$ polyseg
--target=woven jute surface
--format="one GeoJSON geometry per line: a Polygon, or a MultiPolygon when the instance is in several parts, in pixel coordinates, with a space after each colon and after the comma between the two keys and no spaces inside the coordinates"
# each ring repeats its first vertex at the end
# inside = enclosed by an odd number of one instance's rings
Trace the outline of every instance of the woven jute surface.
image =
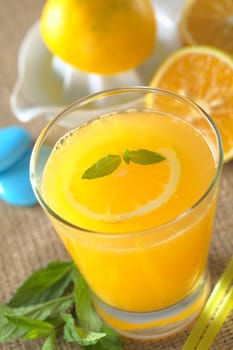
{"type": "MultiPolygon", "coordinates": [[[[7,302],[17,287],[30,273],[54,260],[64,260],[69,258],[64,248],[39,205],[28,208],[21,208],[12,206],[0,201],[0,302],[7,302]]],[[[9,101],[11,93],[17,77],[17,69],[18,51],[23,38],[28,30],[39,17],[44,2],[40,0],[0,0],[0,122],[0,127],[19,123],[11,111],[9,101]]],[[[212,278],[212,287],[217,282],[232,254],[233,248],[233,162],[224,165],[220,188],[215,225],[209,261],[209,266],[212,278]]],[[[157,342],[153,341],[143,342],[123,339],[124,349],[133,350],[180,350],[187,337],[189,330],[182,334],[166,340],[157,342]]],[[[211,348],[213,350],[233,350],[233,315],[231,314],[224,324],[211,348]]],[[[41,342],[37,341],[23,342],[17,341],[10,344],[0,346],[1,350],[36,350],[41,348],[41,342]]],[[[41,128],[39,119],[23,125],[31,131],[35,139],[41,128]]],[[[57,348],[62,349],[78,349],[79,347],[65,344],[61,341],[57,348]]]]}

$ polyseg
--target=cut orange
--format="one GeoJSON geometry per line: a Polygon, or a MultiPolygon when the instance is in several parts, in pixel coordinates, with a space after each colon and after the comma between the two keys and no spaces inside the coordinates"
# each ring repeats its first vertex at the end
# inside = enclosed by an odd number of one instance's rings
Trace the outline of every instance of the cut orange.
{"type": "Polygon", "coordinates": [[[226,51],[231,54],[233,54],[233,0],[188,0],[181,15],[180,28],[181,37],[187,45],[210,45],[226,51]]]}
{"type": "MultiPolygon", "coordinates": [[[[190,98],[198,104],[211,116],[220,132],[222,138],[224,149],[224,160],[225,162],[233,158],[233,60],[230,56],[219,50],[213,48],[201,46],[189,46],[176,51],[167,58],[157,70],[150,84],[151,87],[159,88],[169,90],[180,94],[190,98]]],[[[146,102],[151,105],[153,104],[152,95],[146,102]]]]}
{"type": "Polygon", "coordinates": [[[149,213],[160,207],[164,204],[171,198],[175,191],[180,178],[180,163],[173,150],[166,149],[158,150],[161,155],[165,156],[166,160],[158,164],[143,166],[133,163],[129,165],[122,163],[118,170],[112,174],[103,178],[92,180],[81,180],[81,173],[75,172],[69,183],[69,189],[64,191],[69,197],[69,201],[77,211],[90,218],[96,220],[100,220],[112,222],[127,220],[137,216],[141,216],[149,213]],[[106,188],[113,188],[112,194],[105,196],[106,188]],[[146,190],[144,185],[146,180],[147,185],[146,190]]]}
{"type": "Polygon", "coordinates": [[[90,0],[86,1],[68,0],[47,0],[43,8],[41,16],[41,32],[43,40],[53,54],[61,58],[66,62],[83,71],[104,74],[112,74],[134,68],[145,60],[152,52],[154,48],[156,36],[156,21],[153,7],[150,0],[90,0]]]}

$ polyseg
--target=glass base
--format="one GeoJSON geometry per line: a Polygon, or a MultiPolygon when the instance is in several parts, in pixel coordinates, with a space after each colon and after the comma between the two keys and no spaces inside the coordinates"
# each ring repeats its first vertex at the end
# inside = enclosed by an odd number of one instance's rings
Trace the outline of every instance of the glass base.
{"type": "Polygon", "coordinates": [[[199,285],[192,294],[177,304],[168,308],[158,311],[141,313],[135,312],[128,312],[117,309],[105,304],[95,296],[93,296],[93,302],[98,313],[105,323],[116,330],[120,334],[127,337],[137,339],[160,339],[177,333],[187,328],[198,316],[208,296],[210,283],[209,280],[209,274],[206,274],[199,285]]]}

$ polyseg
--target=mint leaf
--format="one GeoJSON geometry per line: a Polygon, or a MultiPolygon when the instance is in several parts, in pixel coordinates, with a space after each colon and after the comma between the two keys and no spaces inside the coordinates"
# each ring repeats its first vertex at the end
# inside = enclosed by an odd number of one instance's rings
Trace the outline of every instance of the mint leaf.
{"type": "Polygon", "coordinates": [[[141,149],[133,151],[127,150],[126,150],[123,155],[123,158],[126,163],[129,164],[130,162],[131,161],[138,164],[145,165],[154,164],[162,161],[166,159],[166,158],[159,154],[155,152],[148,150],[144,149],[141,149]]]}
{"type": "Polygon", "coordinates": [[[101,328],[101,331],[106,333],[106,335],[104,338],[100,339],[98,343],[96,345],[92,345],[85,347],[85,350],[110,350],[108,349],[115,350],[123,350],[123,348],[121,344],[121,339],[118,333],[112,329],[103,325],[101,328]]]}
{"type": "Polygon", "coordinates": [[[29,317],[12,315],[8,315],[9,316],[6,316],[7,320],[18,328],[24,330],[25,332],[25,338],[30,339],[32,339],[44,337],[50,335],[54,329],[54,326],[48,322],[34,319],[29,317]]]}
{"type": "Polygon", "coordinates": [[[55,350],[55,333],[52,333],[45,341],[43,345],[41,350],[55,350]]]}
{"type": "Polygon", "coordinates": [[[14,324],[7,319],[7,316],[23,316],[32,318],[37,320],[41,320],[41,321],[45,320],[49,317],[55,317],[61,313],[66,311],[72,304],[73,306],[74,300],[73,295],[67,296],[55,299],[41,304],[28,306],[24,307],[12,308],[0,304],[0,343],[5,343],[10,341],[18,337],[25,335],[25,330],[19,328],[14,324]]]}
{"type": "Polygon", "coordinates": [[[119,166],[121,162],[121,156],[117,155],[113,155],[109,154],[111,155],[107,155],[100,159],[93,165],[84,172],[81,178],[84,179],[93,179],[105,176],[110,174],[114,172],[119,166]]]}
{"type": "Polygon", "coordinates": [[[5,343],[12,340],[25,334],[25,332],[23,329],[19,328],[10,322],[9,321],[6,317],[5,314],[12,315],[14,314],[14,310],[1,304],[0,307],[0,343],[5,343]]]}
{"type": "Polygon", "coordinates": [[[74,295],[76,312],[78,319],[79,325],[84,328],[89,329],[89,330],[98,332],[102,326],[102,322],[99,317],[96,313],[93,307],[90,295],[90,291],[83,277],[79,274],[75,280],[74,295]]]}
{"type": "Polygon", "coordinates": [[[73,295],[68,295],[70,296],[66,296],[59,298],[57,298],[41,304],[33,305],[25,307],[21,307],[13,309],[14,310],[16,315],[21,315],[30,317],[41,320],[45,320],[48,317],[54,317],[61,313],[65,311],[74,303],[74,299],[73,295]]]}
{"type": "Polygon", "coordinates": [[[63,294],[65,290],[71,282],[72,276],[73,262],[51,262],[48,266],[37,271],[32,274],[18,289],[15,294],[9,302],[8,305],[14,307],[24,306],[42,303],[49,300],[59,297],[63,294]]]}
{"type": "Polygon", "coordinates": [[[72,342],[85,346],[93,344],[96,344],[101,338],[105,337],[105,333],[101,332],[94,332],[88,331],[83,328],[82,328],[75,326],[74,320],[72,316],[69,314],[63,314],[62,316],[65,322],[64,331],[64,339],[69,342],[72,342]]]}
{"type": "Polygon", "coordinates": [[[92,331],[99,332],[103,332],[107,335],[100,339],[97,344],[84,347],[85,349],[96,350],[123,350],[120,337],[116,332],[109,327],[105,326],[95,311],[92,302],[89,288],[82,275],[78,274],[74,280],[75,284],[74,294],[75,300],[76,312],[78,320],[79,325],[84,328],[92,331]]]}

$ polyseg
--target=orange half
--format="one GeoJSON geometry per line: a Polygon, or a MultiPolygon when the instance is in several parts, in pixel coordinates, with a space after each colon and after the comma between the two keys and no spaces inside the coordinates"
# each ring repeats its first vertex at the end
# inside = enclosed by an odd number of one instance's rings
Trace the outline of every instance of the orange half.
{"type": "MultiPolygon", "coordinates": [[[[224,148],[224,160],[225,162],[233,158],[233,59],[228,55],[219,50],[213,48],[201,46],[185,47],[178,50],[167,58],[158,69],[152,79],[150,85],[152,87],[169,90],[192,99],[204,109],[212,118],[220,132],[224,148]]],[[[153,105],[153,95],[150,94],[146,104],[153,105]]]]}

